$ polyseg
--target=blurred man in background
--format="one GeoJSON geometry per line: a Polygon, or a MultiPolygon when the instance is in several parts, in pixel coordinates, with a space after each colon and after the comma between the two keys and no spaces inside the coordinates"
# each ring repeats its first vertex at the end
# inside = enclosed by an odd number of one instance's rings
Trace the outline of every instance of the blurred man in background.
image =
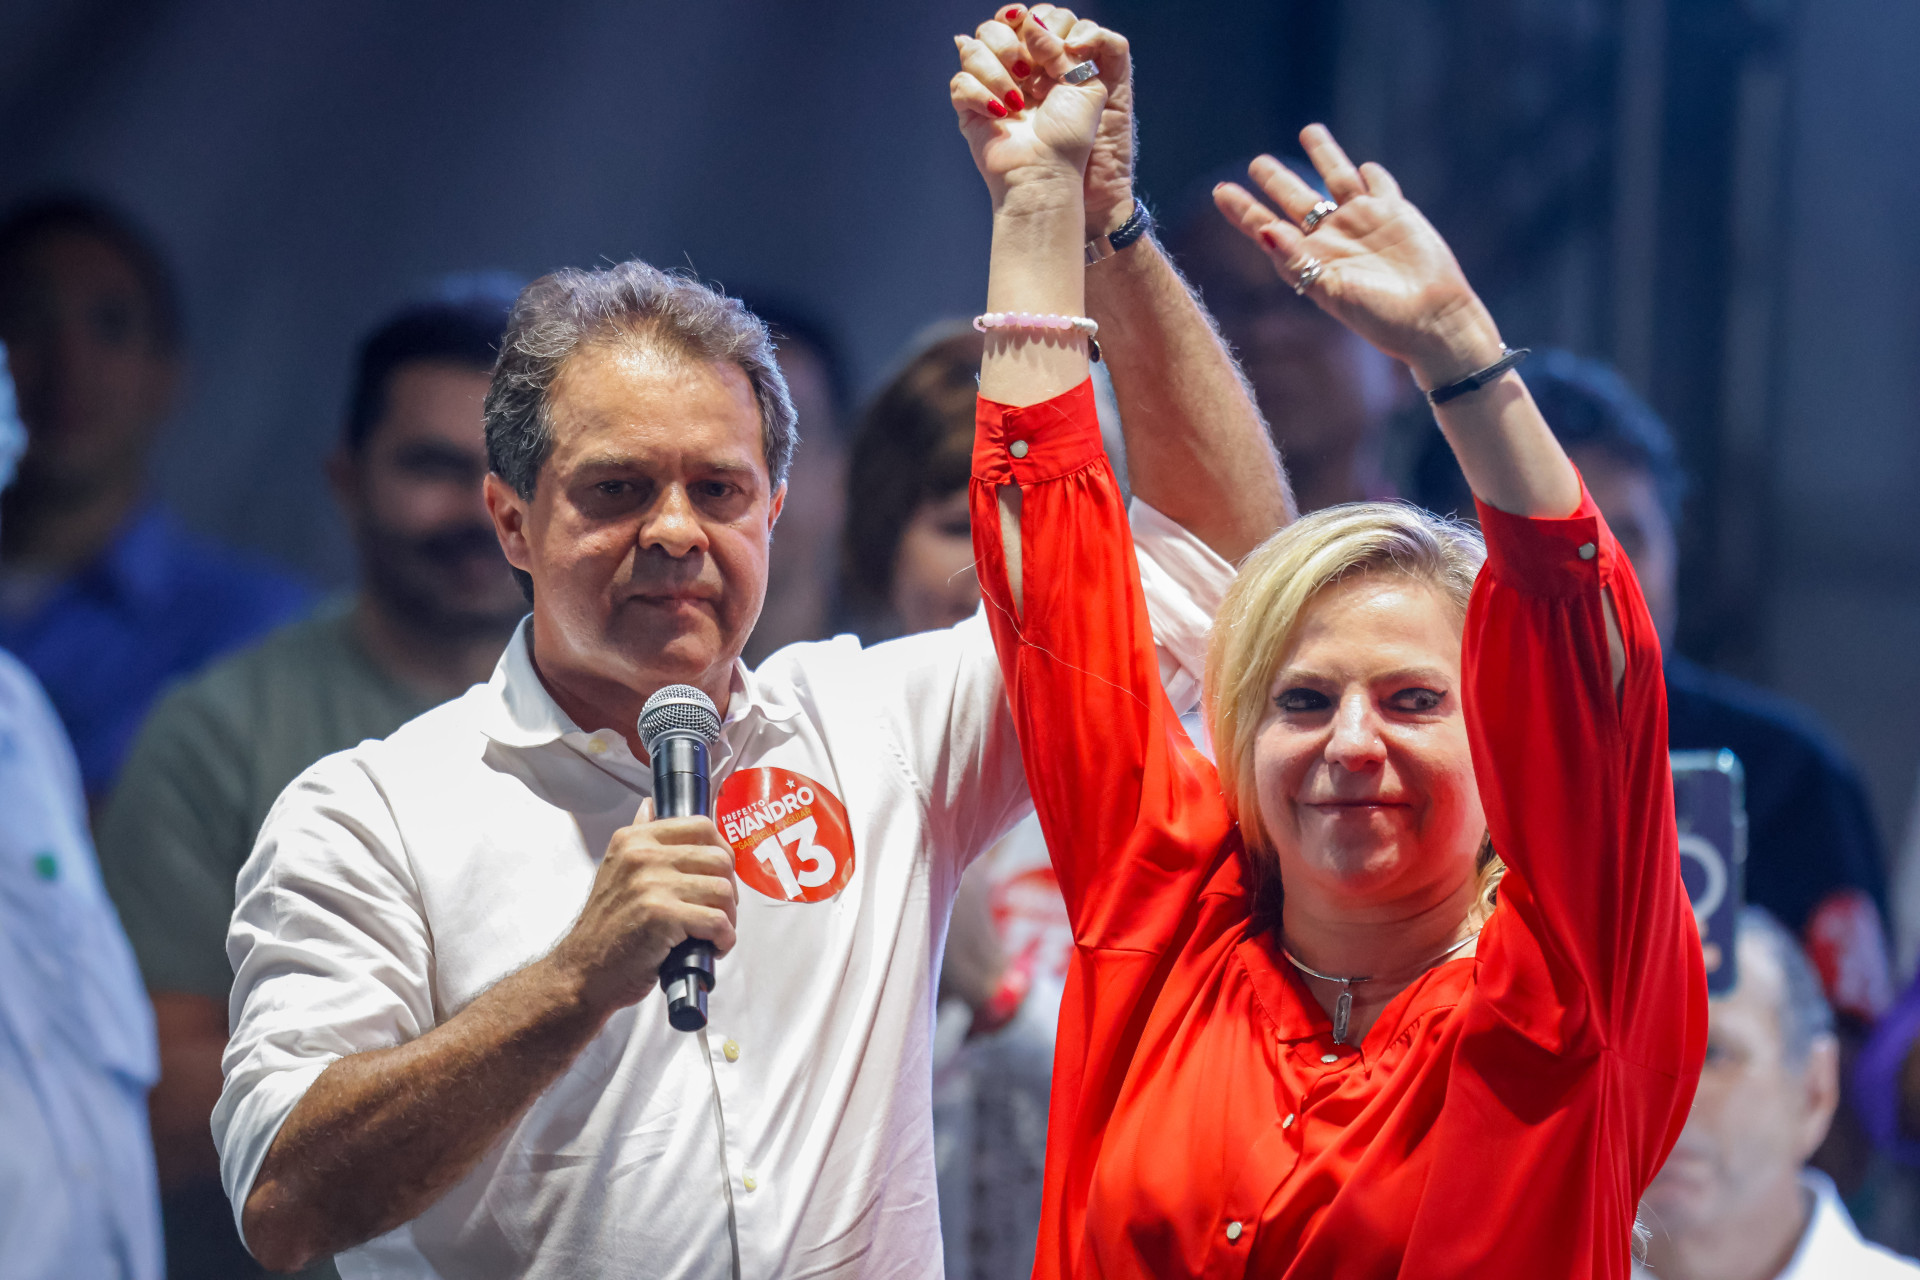
{"type": "Polygon", "coordinates": [[[164,695],[141,730],[99,825],[105,882],[128,927],[157,1013],[162,1071],[151,1108],[165,1209],[173,1278],[262,1274],[241,1245],[219,1178],[209,1119],[220,1090],[231,972],[224,949],[236,878],[268,809],[293,777],[326,755],[387,734],[489,674],[526,605],[501,553],[480,493],[487,467],[481,408],[512,298],[482,296],[412,305],[385,320],[361,346],[342,440],[329,474],[359,552],[360,587],[351,600],[283,628],[164,695]]]}
{"type": "Polygon", "coordinates": [[[1646,1267],[1663,1280],[1873,1280],[1920,1276],[1920,1267],[1861,1239],[1831,1180],[1805,1165],[1826,1135],[1839,1097],[1838,1052],[1831,1011],[1816,975],[1790,933],[1767,912],[1748,906],[1738,924],[1736,986],[1711,1002],[1707,1058],[1690,1118],[1669,1159],[1644,1197],[1642,1219],[1652,1232],[1646,1267]]]}
{"type": "Polygon", "coordinates": [[[801,310],[750,300],[750,308],[768,324],[798,419],[799,439],[790,468],[789,492],[771,542],[766,601],[743,657],[753,667],[787,644],[827,638],[842,628],[839,582],[839,538],[846,510],[845,489],[847,450],[845,417],[851,394],[839,346],[822,323],[801,310]]]}
{"type": "MultiPolygon", "coordinates": [[[[1870,1024],[1892,1000],[1890,967],[1883,923],[1886,893],[1880,843],[1863,784],[1851,763],[1805,710],[1744,681],[1705,669],[1674,652],[1673,637],[1678,611],[1678,524],[1685,481],[1670,434],[1661,419],[1607,366],[1558,351],[1541,351],[1519,368],[1523,378],[1634,566],[1665,647],[1670,746],[1675,750],[1731,749],[1743,763],[1749,830],[1745,880],[1747,900],[1764,907],[1803,939],[1835,1008],[1857,1030],[1870,1024]]],[[[1419,502],[1434,511],[1472,516],[1473,504],[1439,432],[1434,430],[1416,468],[1414,485],[1419,502]]]]}
{"type": "MultiPolygon", "coordinates": [[[[1201,293],[1222,334],[1236,354],[1282,456],[1301,514],[1340,503],[1396,497],[1386,466],[1387,429],[1395,410],[1413,390],[1401,368],[1280,280],[1261,251],[1216,214],[1209,182],[1174,230],[1168,244],[1180,267],[1201,293]]],[[[1305,181],[1319,189],[1322,180],[1308,167],[1294,166],[1305,181]]],[[[1244,181],[1244,164],[1218,176],[1244,181]]]]}
{"type": "Polygon", "coordinates": [[[299,583],[265,565],[189,535],[152,499],[147,464],[160,428],[173,408],[182,372],[182,313],[171,275],[147,237],[116,211],[89,200],[61,199],[25,205],[0,218],[0,341],[7,343],[29,445],[3,509],[9,535],[0,561],[0,638],[40,679],[72,738],[89,798],[103,797],[142,718],[160,687],[305,608],[310,594],[299,583]]]}
{"type": "MultiPolygon", "coordinates": [[[[0,1204],[0,1272],[13,1280],[64,1280],[68,1277],[155,1280],[162,1274],[162,1248],[153,1158],[147,1130],[146,1095],[156,1073],[152,1020],[127,943],[101,885],[88,834],[78,768],[62,727],[31,673],[0,650],[0,930],[0,1204]]],[[[0,490],[4,490],[25,444],[0,348],[0,490]]]]}

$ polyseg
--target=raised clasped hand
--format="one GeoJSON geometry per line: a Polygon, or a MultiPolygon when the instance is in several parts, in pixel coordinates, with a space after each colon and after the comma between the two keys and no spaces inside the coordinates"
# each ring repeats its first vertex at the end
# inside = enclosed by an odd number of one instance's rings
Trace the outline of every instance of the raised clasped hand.
{"type": "Polygon", "coordinates": [[[1313,124],[1301,132],[1300,140],[1338,208],[1315,211],[1325,197],[1272,156],[1261,156],[1248,168],[1251,178],[1284,216],[1279,216],[1237,184],[1223,183],[1213,192],[1216,204],[1232,223],[1265,251],[1284,280],[1380,350],[1408,365],[1424,389],[1451,382],[1500,358],[1501,340],[1491,316],[1470,286],[1449,247],[1382,166],[1370,162],[1356,168],[1325,127],[1313,124]]]}
{"type": "Polygon", "coordinates": [[[1071,182],[1085,186],[1089,226],[1109,221],[1117,207],[1131,205],[1132,124],[1129,55],[1124,38],[1058,7],[1013,5],[1000,10],[971,36],[955,36],[961,67],[950,82],[951,99],[962,131],[997,207],[1009,189],[1031,182],[1071,182]],[[1094,61],[1099,73],[1075,86],[1060,78],[1083,61],[1094,61]]]}

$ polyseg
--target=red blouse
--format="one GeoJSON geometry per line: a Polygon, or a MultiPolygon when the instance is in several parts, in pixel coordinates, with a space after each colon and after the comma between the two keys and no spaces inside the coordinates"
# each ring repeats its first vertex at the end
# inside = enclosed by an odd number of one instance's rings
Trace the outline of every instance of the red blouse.
{"type": "Polygon", "coordinates": [[[1493,839],[1510,869],[1474,956],[1438,966],[1397,997],[1359,1045],[1335,1045],[1329,1020],[1266,935],[1253,931],[1240,842],[1211,764],[1191,746],[1162,691],[1120,493],[1101,448],[1090,385],[1025,409],[980,401],[971,506],[978,566],[1037,805],[1077,942],[1060,1019],[1036,1277],[1627,1277],[1636,1204],[1682,1128],[1704,1054],[1707,1004],[1700,945],[1679,872],[1657,637],[1630,567],[1587,496],[1569,519],[1535,521],[1481,508],[1490,553],[1465,622],[1462,690],[1476,772],[1493,839]],[[1023,607],[1016,617],[1007,582],[996,487],[1020,486],[1023,607]],[[1618,700],[1611,679],[1602,591],[1612,589],[1628,659],[1618,700]]]}

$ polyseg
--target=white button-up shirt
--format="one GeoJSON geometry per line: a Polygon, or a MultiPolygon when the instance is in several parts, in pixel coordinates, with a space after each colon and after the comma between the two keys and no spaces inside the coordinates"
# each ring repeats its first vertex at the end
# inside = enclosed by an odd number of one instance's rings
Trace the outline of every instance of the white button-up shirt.
{"type": "Polygon", "coordinates": [[[158,1280],[163,1271],[158,1192],[145,1102],[158,1068],[153,1017],[133,954],[101,883],[88,830],[79,769],[64,731],[36,680],[12,656],[0,651],[0,1274],[15,1280],[48,1280],[72,1276],[158,1280]]]}
{"type": "MultiPolygon", "coordinates": [[[[713,767],[717,815],[741,876],[737,949],[720,961],[705,1036],[671,1031],[659,990],[617,1015],[464,1181],[412,1222],[338,1258],[345,1277],[728,1277],[735,1233],[744,1277],[929,1277],[942,1271],[929,1099],[933,994],[950,905],[963,867],[1030,808],[1010,714],[984,614],[949,629],[862,649],[851,637],[782,649],[754,673],[738,666],[713,767]]],[[[617,733],[582,733],[551,699],[530,663],[524,622],[491,680],[378,741],[323,759],[290,785],[268,817],[240,879],[228,950],[236,972],[223,1092],[213,1120],[226,1188],[238,1213],[280,1126],[325,1066],[344,1055],[406,1042],[448,1019],[501,978],[546,954],[574,923],[612,833],[631,821],[652,780],[617,733]]],[[[1207,628],[1232,568],[1164,516],[1136,503],[1133,522],[1164,672],[1177,706],[1197,698],[1207,628]]]]}

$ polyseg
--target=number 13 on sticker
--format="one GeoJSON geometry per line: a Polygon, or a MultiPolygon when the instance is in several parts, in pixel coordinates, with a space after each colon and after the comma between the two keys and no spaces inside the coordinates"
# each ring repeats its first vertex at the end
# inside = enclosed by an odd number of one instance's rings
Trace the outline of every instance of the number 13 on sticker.
{"type": "Polygon", "coordinates": [[[767,897],[784,902],[820,902],[834,897],[852,877],[855,855],[846,809],[838,797],[810,777],[779,768],[759,768],[736,772],[722,785],[715,807],[716,822],[735,851],[736,869],[741,881],[767,897]]]}

